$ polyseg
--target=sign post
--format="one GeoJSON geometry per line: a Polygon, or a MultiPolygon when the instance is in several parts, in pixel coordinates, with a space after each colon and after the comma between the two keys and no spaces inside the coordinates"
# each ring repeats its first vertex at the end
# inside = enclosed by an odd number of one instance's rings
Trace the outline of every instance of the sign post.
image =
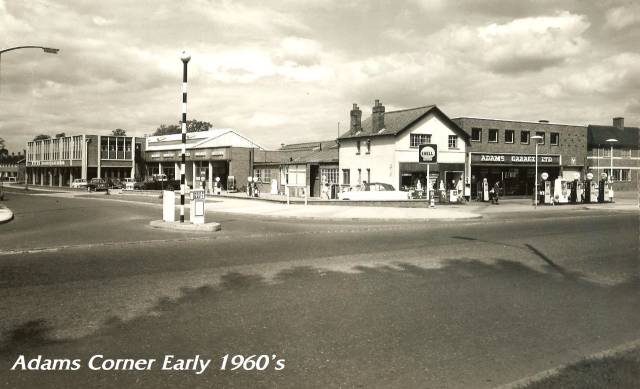
{"type": "Polygon", "coordinates": [[[420,144],[419,147],[419,163],[427,164],[427,171],[426,175],[427,181],[426,187],[427,193],[427,199],[431,201],[431,206],[433,206],[433,192],[432,194],[433,186],[431,185],[430,170],[430,163],[437,163],[437,144],[420,144]]]}

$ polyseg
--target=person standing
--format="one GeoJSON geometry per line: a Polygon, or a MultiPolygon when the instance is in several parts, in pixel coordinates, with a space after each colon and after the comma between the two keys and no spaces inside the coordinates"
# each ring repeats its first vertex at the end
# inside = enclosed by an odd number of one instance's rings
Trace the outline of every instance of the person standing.
{"type": "Polygon", "coordinates": [[[499,181],[496,181],[494,184],[492,192],[493,192],[493,194],[492,203],[497,204],[499,203],[499,192],[500,190],[499,181]]]}

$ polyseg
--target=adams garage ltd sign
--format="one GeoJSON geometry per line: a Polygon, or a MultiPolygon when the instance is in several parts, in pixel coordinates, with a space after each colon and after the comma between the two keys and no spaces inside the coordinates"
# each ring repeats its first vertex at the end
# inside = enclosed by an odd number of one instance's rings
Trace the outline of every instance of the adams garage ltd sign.
{"type": "MultiPolygon", "coordinates": [[[[484,153],[473,153],[471,156],[471,163],[480,165],[484,164],[491,165],[535,165],[537,156],[528,154],[506,154],[484,153]]],[[[538,165],[560,165],[560,155],[538,155],[538,165]]]]}

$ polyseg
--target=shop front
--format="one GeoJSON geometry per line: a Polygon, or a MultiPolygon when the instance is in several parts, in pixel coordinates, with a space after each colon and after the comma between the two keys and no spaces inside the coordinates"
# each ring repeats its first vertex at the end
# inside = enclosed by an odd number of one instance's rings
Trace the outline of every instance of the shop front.
{"type": "MultiPolygon", "coordinates": [[[[504,196],[524,196],[533,195],[535,182],[536,158],[535,154],[484,153],[469,152],[471,192],[473,198],[475,198],[484,179],[488,181],[490,188],[498,181],[504,196]]],[[[553,180],[561,175],[561,160],[560,155],[537,155],[538,178],[540,182],[540,175],[544,172],[548,173],[549,179],[553,180]]]]}

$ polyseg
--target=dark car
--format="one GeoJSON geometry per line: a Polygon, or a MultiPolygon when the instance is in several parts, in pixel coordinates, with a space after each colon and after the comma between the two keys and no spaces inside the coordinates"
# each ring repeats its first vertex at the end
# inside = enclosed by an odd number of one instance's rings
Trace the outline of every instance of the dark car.
{"type": "Polygon", "coordinates": [[[150,180],[152,181],[147,181],[142,184],[140,189],[147,190],[176,190],[180,189],[180,180],[167,180],[163,181],[155,180],[150,180]]]}
{"type": "Polygon", "coordinates": [[[107,179],[107,187],[111,189],[123,189],[124,187],[123,183],[119,180],[121,179],[113,178],[109,178],[111,179],[107,179]]]}
{"type": "Polygon", "coordinates": [[[100,178],[92,178],[87,184],[87,190],[90,191],[106,191],[108,187],[107,188],[107,184],[105,180],[100,178]]]}

